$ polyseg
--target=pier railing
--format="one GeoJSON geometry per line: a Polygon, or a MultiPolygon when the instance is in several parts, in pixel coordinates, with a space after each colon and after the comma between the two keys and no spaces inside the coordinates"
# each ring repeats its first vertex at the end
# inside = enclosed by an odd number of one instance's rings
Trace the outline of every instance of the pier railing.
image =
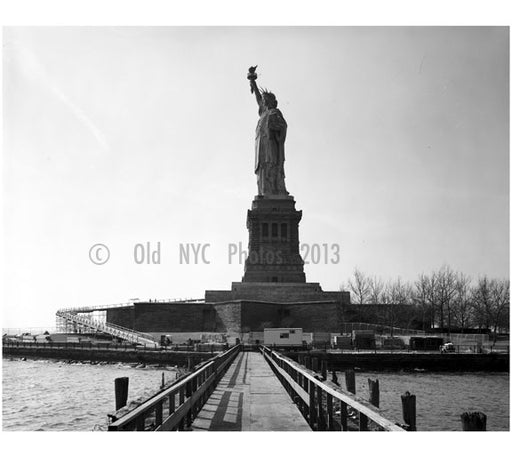
{"type": "Polygon", "coordinates": [[[288,392],[292,397],[313,430],[339,430],[343,431],[356,430],[404,431],[404,429],[382,415],[379,410],[368,402],[348,392],[342,392],[329,386],[311,372],[290,359],[264,346],[260,350],[288,392]],[[339,422],[337,418],[337,412],[339,416],[339,422]]]}
{"type": "Polygon", "coordinates": [[[196,370],[117,420],[111,423],[108,428],[109,431],[162,431],[183,430],[190,425],[210,396],[217,384],[241,349],[241,345],[236,346],[200,365],[196,370]]]}

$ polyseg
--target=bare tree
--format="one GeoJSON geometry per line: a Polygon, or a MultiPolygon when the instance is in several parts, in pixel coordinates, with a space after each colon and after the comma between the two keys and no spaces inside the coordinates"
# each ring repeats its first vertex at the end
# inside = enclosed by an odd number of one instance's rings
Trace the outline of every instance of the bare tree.
{"type": "Polygon", "coordinates": [[[399,276],[395,281],[391,281],[387,283],[384,293],[382,295],[382,302],[384,306],[383,311],[383,317],[386,325],[391,328],[391,336],[393,336],[395,325],[402,316],[399,314],[403,313],[403,305],[410,304],[411,300],[412,290],[409,284],[403,282],[399,276]]]}
{"type": "Polygon", "coordinates": [[[478,280],[478,282],[472,291],[472,298],[474,306],[473,306],[476,322],[479,328],[490,329],[491,325],[490,319],[492,302],[491,291],[491,281],[485,276],[478,280]]]}
{"type": "Polygon", "coordinates": [[[338,327],[341,329],[345,323],[345,316],[347,304],[343,298],[343,294],[348,290],[347,286],[343,283],[340,284],[340,288],[339,299],[336,308],[336,315],[338,323],[338,327]]]}
{"type": "Polygon", "coordinates": [[[422,316],[422,320],[423,330],[426,331],[426,324],[428,318],[429,328],[433,327],[434,324],[433,319],[433,307],[430,298],[432,298],[431,289],[431,283],[430,278],[427,274],[422,273],[414,284],[414,289],[413,298],[416,305],[420,308],[422,316]]]}
{"type": "Polygon", "coordinates": [[[392,301],[397,304],[403,305],[411,303],[411,288],[409,284],[404,282],[399,276],[391,285],[390,290],[392,301]]]}
{"type": "Polygon", "coordinates": [[[368,301],[374,304],[378,304],[382,302],[382,294],[384,290],[384,284],[381,278],[374,277],[369,278],[368,291],[368,301]]]}
{"type": "MultiPolygon", "coordinates": [[[[498,332],[508,329],[510,285],[509,280],[491,280],[486,276],[480,278],[475,286],[471,288],[471,278],[463,273],[454,271],[449,265],[444,265],[429,275],[422,273],[412,286],[399,277],[384,284],[381,278],[376,276],[370,277],[357,268],[354,270],[353,277],[348,280],[348,288],[352,295],[352,303],[362,305],[379,305],[359,307],[359,320],[371,322],[379,322],[390,327],[392,333],[395,326],[407,326],[421,318],[423,329],[432,328],[447,328],[449,333],[453,325],[465,329],[475,325],[493,332],[495,342],[498,332]],[[403,306],[410,304],[415,306],[403,306]]],[[[344,310],[340,309],[339,321],[344,322],[344,310]]]]}
{"type": "Polygon", "coordinates": [[[361,305],[367,303],[367,300],[369,292],[369,278],[357,268],[354,271],[354,277],[348,280],[349,287],[351,291],[355,296],[356,299],[355,302],[361,305]]]}
{"type": "Polygon", "coordinates": [[[510,284],[509,280],[490,280],[485,276],[480,278],[472,293],[474,304],[475,317],[477,325],[493,332],[493,341],[496,342],[497,334],[500,329],[508,327],[510,284]]]}
{"type": "Polygon", "coordinates": [[[439,311],[440,305],[438,283],[438,273],[433,272],[429,275],[422,273],[414,284],[415,288],[413,296],[415,298],[415,302],[420,305],[424,316],[428,317],[429,323],[429,328],[434,328],[438,322],[438,317],[441,313],[439,311]]]}
{"type": "Polygon", "coordinates": [[[450,332],[451,324],[451,306],[456,293],[456,274],[449,266],[445,265],[436,273],[437,278],[436,283],[438,304],[440,312],[440,327],[443,328],[445,323],[444,317],[447,315],[448,332],[450,332]]]}
{"type": "Polygon", "coordinates": [[[492,326],[494,335],[493,342],[496,343],[497,335],[498,330],[503,326],[507,327],[509,304],[509,292],[510,284],[509,280],[492,280],[490,286],[491,301],[489,320],[492,326]]]}
{"type": "Polygon", "coordinates": [[[455,287],[456,291],[452,306],[453,320],[458,327],[464,329],[470,327],[473,310],[473,304],[471,294],[471,278],[463,273],[456,274],[456,282],[455,287]]]}

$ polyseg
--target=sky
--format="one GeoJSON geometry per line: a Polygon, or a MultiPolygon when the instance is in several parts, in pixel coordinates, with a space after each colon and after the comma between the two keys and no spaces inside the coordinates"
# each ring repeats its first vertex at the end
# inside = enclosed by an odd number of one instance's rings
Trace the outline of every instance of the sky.
{"type": "Polygon", "coordinates": [[[319,282],[325,290],[338,290],[356,268],[386,280],[401,277],[408,282],[445,264],[474,277],[509,277],[509,33],[506,27],[254,27],[250,28],[124,27],[3,28],[3,108],[4,134],[2,179],[4,274],[2,327],[53,327],[57,308],[126,302],[130,299],[203,298],[205,289],[227,289],[244,274],[237,254],[229,258],[229,245],[247,250],[246,214],[257,191],[254,169],[254,133],[259,113],[246,76],[248,67],[258,64],[258,83],[274,92],[288,125],[285,168],[287,188],[303,213],[300,229],[301,244],[322,246],[320,262],[304,266],[308,282],[319,282]],[[204,252],[207,262],[180,264],[180,244],[209,245],[204,252]],[[134,246],[149,243],[151,252],[160,244],[160,264],[135,263],[134,246]],[[108,262],[99,266],[90,261],[89,250],[99,242],[111,250],[108,262]],[[339,263],[332,262],[332,245],[339,245],[339,263]]]}

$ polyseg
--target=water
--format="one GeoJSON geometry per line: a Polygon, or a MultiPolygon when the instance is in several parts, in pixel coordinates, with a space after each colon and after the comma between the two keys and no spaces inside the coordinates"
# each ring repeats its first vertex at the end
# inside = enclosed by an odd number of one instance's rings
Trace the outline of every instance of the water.
{"type": "Polygon", "coordinates": [[[4,431],[13,430],[34,431],[38,430],[59,431],[89,431],[97,428],[105,430],[107,425],[107,414],[113,413],[115,409],[114,379],[123,376],[129,377],[129,385],[128,404],[139,397],[149,395],[160,388],[163,371],[167,380],[175,380],[175,370],[163,368],[134,368],[126,364],[101,365],[79,364],[69,364],[61,361],[41,360],[32,360],[22,361],[3,358],[3,414],[2,427],[4,431]]]}
{"type": "MultiPolygon", "coordinates": [[[[128,402],[142,396],[146,396],[159,388],[162,370],[168,380],[175,378],[175,372],[160,368],[133,368],[126,364],[108,365],[68,364],[60,361],[38,360],[20,361],[3,358],[3,430],[91,430],[97,425],[106,430],[107,415],[114,411],[114,378],[124,376],[130,377],[128,402]]],[[[461,430],[460,413],[471,410],[479,410],[487,414],[487,430],[509,430],[509,373],[402,373],[356,372],[357,394],[368,399],[368,387],[367,378],[380,379],[380,407],[385,416],[398,421],[402,420],[400,395],[408,390],[417,396],[417,425],[419,430],[461,430]]],[[[343,387],[343,373],[337,373],[343,387]]]]}
{"type": "MultiPolygon", "coordinates": [[[[463,373],[432,373],[426,372],[410,373],[356,372],[356,393],[363,398],[369,399],[368,378],[379,380],[380,396],[380,408],[384,416],[402,423],[401,395],[408,391],[416,396],[417,424],[418,430],[429,431],[462,431],[460,415],[467,411],[481,411],[487,415],[487,430],[494,431],[506,431],[510,430],[509,419],[509,373],[485,373],[481,372],[463,373]]],[[[343,373],[337,373],[341,386],[345,386],[343,373]]]]}

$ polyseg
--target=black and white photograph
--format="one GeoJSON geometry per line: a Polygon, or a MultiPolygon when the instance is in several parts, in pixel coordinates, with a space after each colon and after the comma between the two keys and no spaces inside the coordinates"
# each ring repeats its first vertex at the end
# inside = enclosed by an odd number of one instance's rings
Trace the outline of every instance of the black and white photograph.
{"type": "Polygon", "coordinates": [[[3,101],[2,204],[3,279],[2,302],[2,431],[21,431],[328,432],[510,432],[510,291],[509,26],[449,26],[209,26],[7,25],[2,29],[3,101]]]}

